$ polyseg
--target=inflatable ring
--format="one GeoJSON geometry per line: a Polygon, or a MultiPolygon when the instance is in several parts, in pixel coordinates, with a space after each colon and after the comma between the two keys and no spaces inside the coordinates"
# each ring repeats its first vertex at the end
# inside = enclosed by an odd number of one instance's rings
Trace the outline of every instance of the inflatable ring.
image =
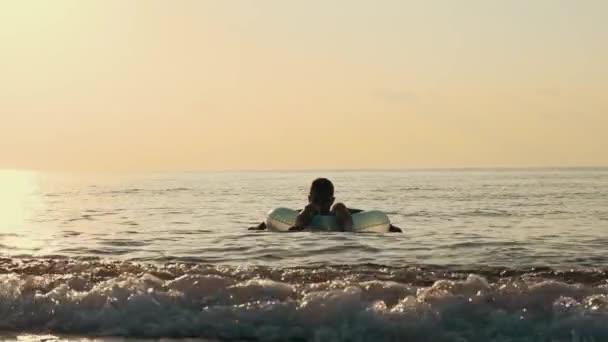
{"type": "MultiPolygon", "coordinates": [[[[364,211],[352,214],[353,226],[354,232],[371,232],[382,233],[389,232],[390,226],[390,221],[387,215],[383,212],[374,210],[364,211]]],[[[298,215],[299,211],[287,208],[275,208],[269,212],[265,221],[267,228],[271,231],[287,231],[294,226],[298,215]]],[[[314,217],[310,226],[306,228],[316,231],[339,231],[335,216],[324,216],[318,215],[314,217]]]]}

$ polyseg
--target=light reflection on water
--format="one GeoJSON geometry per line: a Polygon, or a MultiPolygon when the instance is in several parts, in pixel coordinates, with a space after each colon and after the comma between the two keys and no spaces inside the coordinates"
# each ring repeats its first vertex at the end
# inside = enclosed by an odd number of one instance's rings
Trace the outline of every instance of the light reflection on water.
{"type": "Polygon", "coordinates": [[[32,227],[30,224],[43,209],[44,203],[39,193],[38,174],[34,172],[16,171],[4,170],[0,172],[0,243],[3,248],[12,250],[16,254],[31,253],[41,248],[44,244],[44,240],[39,240],[38,238],[45,235],[46,231],[43,226],[32,227]]]}

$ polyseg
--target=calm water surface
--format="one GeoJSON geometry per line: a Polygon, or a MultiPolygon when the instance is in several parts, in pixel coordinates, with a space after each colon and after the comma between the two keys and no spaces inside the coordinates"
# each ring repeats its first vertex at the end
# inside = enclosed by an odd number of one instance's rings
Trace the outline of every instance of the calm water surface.
{"type": "Polygon", "coordinates": [[[608,244],[608,170],[593,169],[589,170],[552,170],[352,172],[281,172],[170,174],[111,177],[74,177],[33,174],[10,179],[9,191],[1,195],[10,210],[1,227],[1,251],[6,255],[54,256],[59,255],[79,257],[94,256],[143,261],[194,261],[206,263],[300,266],[306,265],[375,263],[394,266],[415,264],[524,266],[581,267],[603,266],[608,260],[604,249],[608,244]],[[300,208],[305,204],[308,184],[317,176],[327,176],[335,182],[337,199],[352,207],[383,210],[406,232],[401,235],[318,233],[283,234],[251,232],[245,229],[264,219],[266,211],[277,206],[300,208]]]}

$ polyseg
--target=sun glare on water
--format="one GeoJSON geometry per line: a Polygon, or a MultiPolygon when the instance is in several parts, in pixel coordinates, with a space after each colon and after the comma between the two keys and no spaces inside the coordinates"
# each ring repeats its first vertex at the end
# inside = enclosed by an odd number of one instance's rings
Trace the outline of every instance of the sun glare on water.
{"type": "Polygon", "coordinates": [[[14,234],[19,234],[22,230],[26,228],[27,222],[31,218],[33,206],[37,201],[37,174],[32,172],[20,171],[6,171],[0,171],[0,233],[4,238],[14,234]]]}

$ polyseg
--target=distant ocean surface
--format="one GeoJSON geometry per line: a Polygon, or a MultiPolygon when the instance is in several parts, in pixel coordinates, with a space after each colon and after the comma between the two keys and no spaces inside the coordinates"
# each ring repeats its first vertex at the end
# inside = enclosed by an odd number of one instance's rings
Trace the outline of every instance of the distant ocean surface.
{"type": "Polygon", "coordinates": [[[0,339],[41,340],[145,338],[182,338],[233,341],[608,341],[608,168],[554,169],[266,172],[185,173],[118,176],[82,176],[0,171],[0,335],[0,339]],[[337,199],[352,208],[384,210],[404,234],[300,233],[271,233],[246,230],[262,221],[267,211],[277,206],[303,208],[311,180],[322,175],[334,181],[337,199]]]}

